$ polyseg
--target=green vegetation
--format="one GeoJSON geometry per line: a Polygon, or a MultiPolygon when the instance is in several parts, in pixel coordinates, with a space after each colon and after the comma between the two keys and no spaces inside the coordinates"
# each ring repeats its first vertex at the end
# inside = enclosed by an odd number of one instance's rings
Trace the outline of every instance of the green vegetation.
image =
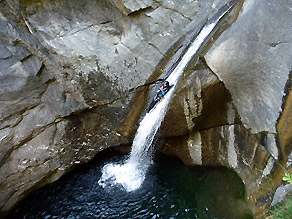
{"type": "Polygon", "coordinates": [[[290,170],[290,168],[285,174],[283,178],[283,180],[289,182],[291,185],[292,187],[292,174],[290,170]]]}
{"type": "Polygon", "coordinates": [[[275,206],[273,209],[269,210],[269,214],[270,216],[267,218],[276,219],[292,219],[292,196],[288,197],[283,201],[275,206]]]}
{"type": "MultiPolygon", "coordinates": [[[[271,215],[267,218],[276,219],[292,219],[292,196],[288,196],[285,200],[278,204],[270,210],[269,211],[269,215],[271,215]]],[[[284,175],[282,179],[285,181],[289,182],[292,187],[292,174],[290,170],[290,168],[284,175]]]]}

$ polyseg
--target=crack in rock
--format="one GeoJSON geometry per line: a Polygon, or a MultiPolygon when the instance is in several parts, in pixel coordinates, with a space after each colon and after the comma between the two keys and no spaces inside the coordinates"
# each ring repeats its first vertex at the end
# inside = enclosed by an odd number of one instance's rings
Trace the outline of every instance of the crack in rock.
{"type": "Polygon", "coordinates": [[[160,50],[154,43],[149,42],[148,44],[154,48],[164,57],[165,57],[165,54],[162,52],[160,50]]]}

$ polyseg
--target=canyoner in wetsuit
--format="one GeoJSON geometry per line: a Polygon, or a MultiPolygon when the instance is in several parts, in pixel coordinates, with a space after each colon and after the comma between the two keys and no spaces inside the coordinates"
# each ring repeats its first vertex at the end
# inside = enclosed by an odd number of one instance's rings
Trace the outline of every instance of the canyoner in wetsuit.
{"type": "Polygon", "coordinates": [[[162,99],[166,94],[171,87],[172,86],[170,86],[168,81],[164,81],[163,85],[160,87],[156,95],[153,99],[148,108],[147,112],[148,112],[154,107],[157,102],[162,100],[162,99]]]}
{"type": "Polygon", "coordinates": [[[159,88],[157,95],[154,97],[155,98],[153,99],[158,101],[162,99],[168,91],[170,87],[169,84],[168,80],[167,82],[166,80],[163,85],[159,88]]]}

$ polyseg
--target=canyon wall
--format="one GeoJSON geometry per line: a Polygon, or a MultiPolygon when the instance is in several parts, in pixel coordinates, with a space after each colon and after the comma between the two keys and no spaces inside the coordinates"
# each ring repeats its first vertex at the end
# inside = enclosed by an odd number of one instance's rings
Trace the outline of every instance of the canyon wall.
{"type": "MultiPolygon", "coordinates": [[[[0,2],[0,178],[0,215],[4,215],[20,200],[32,191],[57,179],[76,166],[89,161],[99,152],[107,148],[122,145],[130,145],[136,130],[139,118],[149,97],[149,89],[163,71],[163,64],[179,46],[178,41],[194,27],[198,27],[228,1],[209,0],[205,1],[189,1],[143,0],[76,1],[54,0],[6,0],[0,2]]],[[[269,205],[275,186],[280,183],[281,170],[280,165],[284,165],[291,150],[291,75],[292,61],[291,35],[292,3],[288,0],[248,0],[239,1],[229,21],[223,22],[222,27],[202,52],[199,59],[194,61],[185,73],[175,94],[161,129],[162,151],[179,157],[188,165],[224,165],[236,171],[246,185],[247,197],[255,216],[261,217],[264,208],[269,205]],[[265,190],[271,178],[274,185],[265,190]]]]}

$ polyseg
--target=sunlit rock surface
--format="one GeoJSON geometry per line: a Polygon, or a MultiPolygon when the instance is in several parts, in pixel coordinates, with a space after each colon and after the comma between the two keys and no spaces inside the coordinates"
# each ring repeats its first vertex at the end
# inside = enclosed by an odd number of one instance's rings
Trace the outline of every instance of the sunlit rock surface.
{"type": "Polygon", "coordinates": [[[166,153],[180,157],[187,165],[222,165],[233,169],[242,179],[246,186],[247,199],[254,214],[255,218],[263,218],[265,210],[271,203],[275,189],[281,184],[281,179],[287,159],[287,154],[291,153],[292,146],[291,117],[291,67],[292,53],[291,42],[292,38],[289,30],[292,5],[290,1],[258,1],[249,0],[245,1],[236,21],[216,39],[204,56],[204,62],[193,64],[193,72],[186,78],[182,79],[183,83],[176,93],[164,122],[162,132],[165,136],[164,145],[161,150],[166,153]],[[188,90],[180,93],[183,88],[189,86],[188,90]],[[220,82],[224,84],[222,89],[218,89],[220,82]],[[186,107],[186,102],[193,102],[186,107]],[[166,137],[168,135],[177,137],[166,137]]]}
{"type": "MultiPolygon", "coordinates": [[[[140,0],[76,1],[50,0],[34,1],[0,1],[0,217],[31,191],[57,179],[75,166],[88,161],[100,151],[112,146],[130,145],[148,96],[147,83],[157,79],[163,60],[173,54],[173,46],[190,28],[202,23],[228,1],[165,1],[140,0]]],[[[291,30],[290,25],[292,3],[288,0],[247,0],[239,2],[233,22],[219,31],[221,35],[212,38],[208,47],[202,51],[201,58],[187,69],[177,89],[161,129],[162,151],[179,157],[188,165],[224,165],[236,171],[246,185],[246,191],[250,206],[255,215],[262,215],[265,207],[270,204],[274,189],[265,190],[267,181],[276,175],[275,186],[280,180],[279,164],[285,164],[286,154],[291,152],[292,123],[291,74],[291,30]]]]}
{"type": "Polygon", "coordinates": [[[8,211],[21,199],[31,191],[58,178],[73,167],[89,160],[97,153],[107,147],[130,143],[135,132],[135,125],[144,106],[143,86],[153,73],[156,67],[175,42],[193,26],[201,22],[213,13],[227,1],[183,2],[168,1],[136,0],[131,1],[121,0],[97,1],[90,0],[80,1],[45,0],[41,1],[18,1],[6,0],[0,2],[0,171],[1,175],[0,190],[0,211],[2,216],[8,211]],[[142,86],[135,98],[140,104],[131,102],[138,86],[142,86]]]}
{"type": "Polygon", "coordinates": [[[284,0],[275,2],[276,1],[258,0],[260,1],[247,0],[244,5],[241,13],[237,20],[228,30],[224,32],[214,44],[205,57],[207,62],[210,67],[223,82],[231,94],[234,103],[245,127],[250,129],[255,133],[263,131],[275,133],[277,120],[281,111],[282,101],[287,80],[292,67],[292,40],[291,35],[287,33],[292,17],[291,9],[292,3],[284,0]]]}

